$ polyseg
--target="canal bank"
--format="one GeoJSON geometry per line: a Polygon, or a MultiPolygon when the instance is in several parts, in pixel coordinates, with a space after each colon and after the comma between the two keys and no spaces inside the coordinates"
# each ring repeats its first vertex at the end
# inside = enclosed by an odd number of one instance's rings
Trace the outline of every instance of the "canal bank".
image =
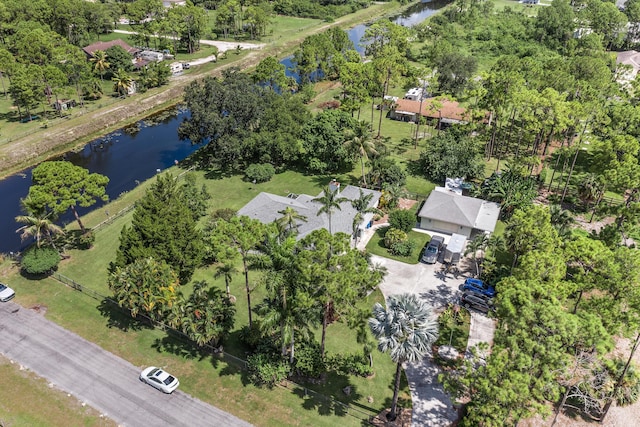
{"type": "Polygon", "coordinates": [[[184,88],[193,81],[209,76],[220,76],[223,69],[237,67],[243,70],[252,68],[267,56],[283,57],[295,50],[305,37],[321,32],[333,26],[348,28],[363,23],[370,22],[381,17],[400,13],[408,7],[395,4],[384,3],[375,5],[367,9],[340,18],[331,23],[323,23],[301,32],[299,36],[283,44],[270,45],[261,50],[244,53],[242,57],[211,70],[186,74],[174,80],[170,86],[154,89],[121,101],[114,105],[76,116],[47,128],[0,145],[0,180],[45,160],[56,157],[83,145],[92,140],[129,124],[137,122],[154,113],[176,105],[182,102],[184,88]]]}

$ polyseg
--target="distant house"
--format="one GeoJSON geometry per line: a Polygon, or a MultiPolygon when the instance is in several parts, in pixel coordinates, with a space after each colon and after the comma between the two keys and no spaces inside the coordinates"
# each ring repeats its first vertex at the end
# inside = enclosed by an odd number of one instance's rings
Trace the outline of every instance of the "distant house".
{"type": "Polygon", "coordinates": [[[616,72],[616,78],[619,83],[624,86],[628,86],[633,81],[640,70],[640,53],[634,50],[620,52],[617,54],[616,63],[617,67],[616,72]]]}
{"type": "Polygon", "coordinates": [[[450,234],[460,234],[469,238],[481,233],[494,231],[500,212],[500,206],[496,203],[476,198],[460,195],[437,186],[431,193],[418,213],[420,228],[450,234]]]}
{"type": "Polygon", "coordinates": [[[427,98],[427,94],[424,90],[424,89],[419,87],[415,87],[410,89],[405,93],[404,98],[409,100],[420,101],[420,99],[424,99],[427,98]]]}
{"type": "MultiPolygon", "coordinates": [[[[318,215],[318,211],[322,208],[322,204],[312,201],[317,196],[290,194],[287,197],[261,192],[238,211],[239,216],[245,215],[258,220],[266,224],[270,223],[283,216],[279,212],[288,207],[293,208],[297,213],[306,217],[307,222],[297,221],[298,238],[303,238],[314,230],[324,228],[329,229],[328,215],[324,213],[318,215]]],[[[360,189],[365,195],[374,194],[367,207],[377,207],[381,196],[380,192],[348,185],[340,191],[340,184],[334,181],[332,186],[333,190],[340,192],[339,196],[349,200],[340,204],[341,209],[332,211],[331,222],[332,233],[342,232],[353,236],[353,221],[358,211],[351,205],[351,201],[360,198],[360,189]]],[[[363,219],[358,227],[359,231],[369,228],[373,220],[373,213],[363,214],[363,219]]]]}
{"type": "Polygon", "coordinates": [[[440,123],[449,124],[467,124],[471,119],[471,114],[464,108],[459,106],[458,102],[444,99],[438,100],[434,98],[429,98],[421,102],[417,100],[402,99],[398,99],[392,108],[389,117],[396,120],[416,122],[419,115],[440,123]]]}
{"type": "Polygon", "coordinates": [[[174,6],[186,6],[186,0],[163,0],[162,2],[164,7],[167,8],[174,6]]]}
{"type": "Polygon", "coordinates": [[[160,52],[152,51],[148,50],[144,50],[144,51],[138,53],[138,57],[144,60],[160,62],[164,60],[164,54],[160,52]]]}
{"type": "Polygon", "coordinates": [[[104,42],[100,42],[100,41],[84,47],[83,50],[89,58],[93,57],[95,52],[99,50],[101,51],[105,51],[111,47],[115,46],[119,46],[129,53],[133,56],[136,56],[140,51],[139,49],[129,46],[126,42],[121,39],[117,39],[110,41],[104,42]]]}
{"type": "Polygon", "coordinates": [[[60,99],[60,100],[55,101],[52,105],[53,108],[58,111],[64,111],[74,107],[77,105],[75,100],[64,99],[60,99]]]}
{"type": "Polygon", "coordinates": [[[522,0],[522,3],[525,4],[531,5],[535,5],[539,4],[539,0],[522,0]]]}

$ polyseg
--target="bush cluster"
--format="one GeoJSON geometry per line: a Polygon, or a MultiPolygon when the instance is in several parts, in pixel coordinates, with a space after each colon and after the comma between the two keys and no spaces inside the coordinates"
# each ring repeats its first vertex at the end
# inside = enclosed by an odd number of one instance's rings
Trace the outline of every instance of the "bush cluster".
{"type": "Polygon", "coordinates": [[[246,177],[248,181],[254,181],[257,183],[267,182],[272,178],[275,173],[275,169],[272,165],[267,163],[261,164],[252,164],[248,166],[245,172],[246,177]]]}
{"type": "Polygon", "coordinates": [[[60,261],[60,255],[56,249],[48,247],[33,247],[25,252],[21,261],[21,269],[28,274],[37,275],[49,274],[56,269],[60,261]]]}

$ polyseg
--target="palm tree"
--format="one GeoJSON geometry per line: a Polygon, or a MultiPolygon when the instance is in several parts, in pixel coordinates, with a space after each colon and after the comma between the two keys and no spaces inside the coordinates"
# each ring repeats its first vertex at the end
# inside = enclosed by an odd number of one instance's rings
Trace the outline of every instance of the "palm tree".
{"type": "Polygon", "coordinates": [[[476,271],[476,276],[479,277],[480,275],[480,271],[479,264],[477,258],[477,252],[485,250],[488,244],[489,239],[487,235],[483,233],[477,235],[468,243],[464,254],[465,256],[471,254],[475,265],[476,271]]]}
{"type": "Polygon", "coordinates": [[[104,71],[109,68],[110,68],[110,64],[107,60],[107,56],[106,51],[98,50],[94,52],[93,56],[90,60],[94,65],[94,70],[100,74],[101,80],[103,80],[104,71]]]}
{"type": "Polygon", "coordinates": [[[423,359],[429,352],[430,346],[438,338],[438,325],[429,307],[415,295],[405,294],[391,296],[387,301],[387,310],[380,303],[376,303],[373,308],[373,317],[369,319],[369,327],[378,341],[378,349],[382,352],[389,352],[392,359],[397,365],[395,377],[394,393],[390,413],[386,416],[390,420],[394,420],[397,416],[397,403],[403,362],[413,362],[423,359]]]}
{"type": "Polygon", "coordinates": [[[383,196],[385,203],[385,207],[389,209],[394,209],[398,204],[400,199],[405,195],[405,191],[397,184],[391,184],[385,183],[383,186],[383,196]]]}
{"type": "Polygon", "coordinates": [[[345,133],[345,140],[344,144],[351,152],[351,150],[355,151],[360,158],[363,185],[366,187],[365,164],[365,160],[368,160],[369,156],[378,154],[374,141],[373,142],[369,122],[361,121],[352,129],[348,129],[345,133]]]}
{"type": "Polygon", "coordinates": [[[228,260],[218,265],[216,271],[214,275],[215,278],[222,277],[224,278],[226,287],[227,298],[231,298],[230,289],[230,284],[233,278],[233,275],[239,272],[235,265],[232,261],[228,260]]]}
{"type": "Polygon", "coordinates": [[[130,74],[126,71],[122,69],[118,69],[113,75],[112,80],[114,83],[114,91],[118,93],[121,96],[126,96],[129,90],[133,84],[133,79],[130,74]]]}
{"type": "Polygon", "coordinates": [[[352,227],[354,242],[357,246],[358,229],[364,218],[363,214],[368,213],[380,213],[381,211],[375,207],[369,207],[369,204],[374,195],[374,193],[365,194],[363,190],[359,188],[359,197],[351,201],[352,206],[357,212],[353,220],[352,227]]]}
{"type": "Polygon", "coordinates": [[[549,207],[550,217],[550,221],[553,226],[557,231],[559,236],[566,238],[570,237],[571,231],[571,226],[575,221],[571,214],[568,210],[563,209],[560,205],[552,205],[549,207]]]}
{"type": "Polygon", "coordinates": [[[16,230],[16,233],[21,233],[21,238],[23,241],[32,237],[36,239],[36,244],[38,248],[41,246],[41,242],[43,237],[47,239],[53,248],[56,249],[53,239],[53,235],[63,235],[64,231],[61,227],[55,224],[50,220],[48,219],[48,215],[44,216],[32,215],[21,215],[16,217],[15,218],[16,222],[26,224],[16,230]]]}
{"type": "Polygon", "coordinates": [[[311,200],[314,202],[319,202],[322,206],[317,213],[318,216],[322,214],[322,213],[326,213],[328,216],[329,233],[332,234],[332,214],[334,209],[341,210],[340,204],[344,202],[348,201],[348,199],[343,197],[338,197],[338,190],[332,191],[329,186],[326,186],[322,194],[318,197],[311,200]]]}
{"type": "Polygon", "coordinates": [[[287,233],[291,232],[291,230],[296,229],[299,225],[297,221],[307,222],[307,217],[298,213],[296,210],[289,206],[284,209],[285,210],[278,211],[278,213],[284,215],[276,220],[277,225],[287,233]]]}

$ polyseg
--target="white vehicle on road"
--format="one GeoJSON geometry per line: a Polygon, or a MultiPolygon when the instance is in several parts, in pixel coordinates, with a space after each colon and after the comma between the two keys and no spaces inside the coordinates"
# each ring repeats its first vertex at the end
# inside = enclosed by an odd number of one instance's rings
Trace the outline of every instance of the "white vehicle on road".
{"type": "Polygon", "coordinates": [[[176,390],[179,385],[178,379],[159,368],[151,366],[143,370],[140,375],[140,380],[168,394],[169,394],[176,390]]]}
{"type": "Polygon", "coordinates": [[[5,302],[11,300],[15,295],[15,291],[6,285],[1,283],[0,284],[0,301],[5,302]]]}

